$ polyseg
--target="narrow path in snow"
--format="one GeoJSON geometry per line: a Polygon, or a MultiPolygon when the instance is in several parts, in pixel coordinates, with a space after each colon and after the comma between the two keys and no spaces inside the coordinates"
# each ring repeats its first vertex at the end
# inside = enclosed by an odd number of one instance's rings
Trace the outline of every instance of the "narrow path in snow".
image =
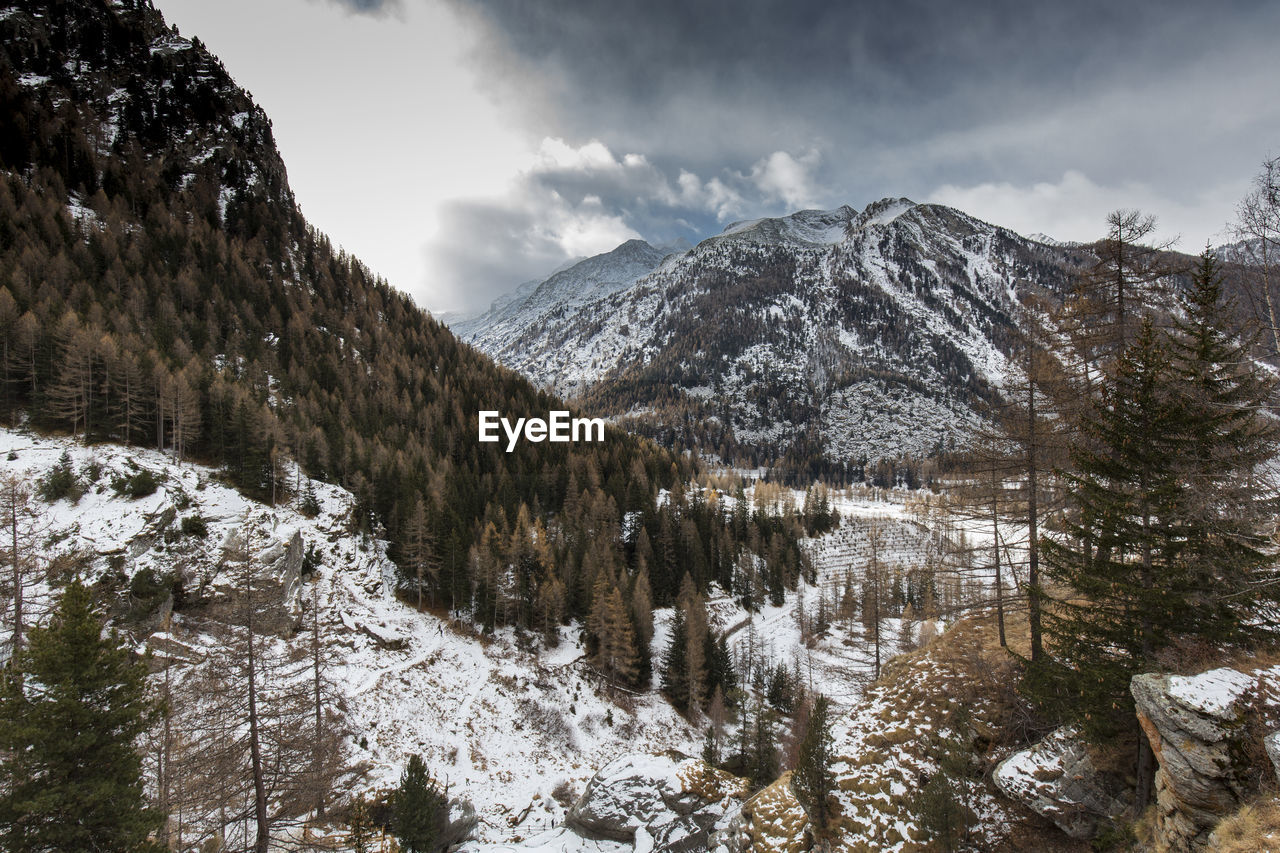
{"type": "Polygon", "coordinates": [[[483,679],[477,678],[457,711],[455,723],[457,730],[454,740],[453,748],[455,752],[454,765],[464,771],[465,777],[469,780],[475,769],[470,757],[470,750],[466,735],[468,731],[467,724],[471,709],[484,686],[488,683],[490,673],[486,673],[483,679]]]}
{"type": "Polygon", "coordinates": [[[356,696],[360,695],[371,689],[385,676],[402,672],[424,663],[439,651],[440,646],[438,642],[435,646],[421,653],[408,661],[379,670],[365,682],[352,691],[351,695],[356,696]]]}

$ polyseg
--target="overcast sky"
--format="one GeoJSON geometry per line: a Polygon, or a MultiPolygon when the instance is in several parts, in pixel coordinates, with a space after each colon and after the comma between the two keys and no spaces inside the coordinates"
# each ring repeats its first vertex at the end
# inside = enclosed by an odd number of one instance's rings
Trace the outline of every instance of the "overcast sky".
{"type": "Polygon", "coordinates": [[[575,256],[599,253],[635,236],[659,245],[716,234],[732,221],[846,203],[859,208],[886,195],[946,203],[1019,232],[1082,240],[1098,237],[1109,209],[1141,207],[1187,252],[1220,240],[1263,157],[1280,152],[1279,2],[1216,2],[865,0],[858,2],[645,0],[155,0],[169,21],[207,44],[270,115],[295,193],[311,222],[429,310],[469,310],[575,256]]]}

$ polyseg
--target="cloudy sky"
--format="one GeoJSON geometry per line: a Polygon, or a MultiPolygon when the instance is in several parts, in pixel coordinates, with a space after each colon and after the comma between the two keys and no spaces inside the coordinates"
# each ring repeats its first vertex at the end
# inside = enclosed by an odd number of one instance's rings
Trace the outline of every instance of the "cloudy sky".
{"type": "Polygon", "coordinates": [[[955,0],[608,0],[155,0],[170,22],[206,43],[268,112],[302,209],[317,226],[431,311],[469,310],[573,257],[603,252],[634,236],[662,245],[709,236],[733,221],[812,207],[861,206],[888,195],[946,203],[1018,231],[1078,240],[1098,237],[1108,210],[1135,206],[1158,216],[1163,234],[1190,252],[1221,238],[1263,157],[1280,152],[1278,2],[955,0]]]}

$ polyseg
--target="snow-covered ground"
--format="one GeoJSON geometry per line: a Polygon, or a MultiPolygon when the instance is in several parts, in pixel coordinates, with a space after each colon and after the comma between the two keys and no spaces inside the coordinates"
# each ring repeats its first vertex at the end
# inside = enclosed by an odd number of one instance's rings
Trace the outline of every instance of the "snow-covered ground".
{"type": "MultiPolygon", "coordinates": [[[[67,453],[77,473],[96,465],[100,476],[77,502],[36,503],[41,523],[60,552],[84,551],[96,576],[109,571],[113,557],[123,556],[126,576],[148,567],[167,572],[177,560],[196,562],[196,572],[216,572],[222,542],[247,524],[264,551],[299,534],[305,548],[315,546],[319,572],[298,591],[299,607],[318,593],[324,643],[339,663],[329,672],[346,710],[346,765],[355,771],[350,793],[393,787],[409,754],[419,753],[452,795],[470,800],[478,812],[478,839],[493,843],[550,831],[562,821],[568,794],[579,794],[595,770],[619,754],[634,750],[699,752],[701,737],[658,695],[609,699],[579,661],[582,653],[575,629],[564,628],[559,649],[523,649],[509,630],[484,641],[428,613],[420,613],[391,597],[388,583],[393,571],[382,543],[347,534],[345,525],[352,498],[344,490],[314,481],[322,512],[309,520],[293,506],[265,507],[219,482],[214,470],[191,464],[178,465],[169,454],[111,445],[84,447],[75,442],[0,429],[0,474],[12,471],[33,482],[67,453]],[[168,507],[180,505],[177,519],[199,515],[209,528],[205,539],[157,537],[152,547],[142,550],[168,507]],[[155,494],[135,501],[115,494],[109,485],[112,476],[150,469],[161,482],[155,494]]],[[[195,648],[209,641],[199,625],[177,614],[169,639],[195,648]]],[[[47,611],[51,591],[43,581],[29,588],[30,612],[47,611]]],[[[286,643],[306,650],[310,636],[304,631],[286,643]]],[[[171,675],[181,680],[185,668],[176,666],[171,675]]],[[[591,849],[616,849],[604,843],[591,849]]]]}
{"type": "MultiPolygon", "coordinates": [[[[334,662],[328,676],[337,689],[345,729],[343,795],[393,788],[409,755],[421,754],[433,775],[475,806],[480,822],[468,853],[531,850],[614,853],[631,845],[583,840],[560,829],[567,807],[598,768],[625,752],[700,754],[706,721],[682,719],[657,693],[606,695],[585,665],[577,628],[565,627],[558,648],[546,650],[504,631],[485,639],[441,617],[417,611],[391,596],[394,567],[385,556],[385,543],[348,533],[349,493],[318,481],[310,483],[322,510],[312,519],[300,513],[297,501],[272,507],[250,500],[220,481],[216,471],[155,451],[106,445],[85,447],[72,440],[0,429],[0,474],[12,472],[33,485],[66,455],[87,489],[77,501],[35,502],[40,535],[60,554],[78,553],[90,581],[116,571],[126,580],[148,567],[162,575],[181,563],[192,583],[210,591],[235,586],[223,558],[223,547],[248,533],[259,555],[280,555],[291,541],[310,552],[318,567],[312,578],[284,590],[284,610],[298,628],[307,623],[312,600],[318,601],[323,642],[334,662]],[[134,500],[116,493],[111,482],[146,469],[159,483],[154,494],[134,500]],[[180,533],[186,518],[201,518],[208,530],[204,539],[180,533]]],[[[817,579],[787,594],[783,604],[748,613],[727,594],[712,594],[707,603],[712,625],[727,632],[741,673],[748,659],[786,665],[810,688],[831,695],[847,729],[864,713],[863,692],[874,676],[874,651],[866,626],[858,618],[832,618],[826,631],[813,631],[819,600],[832,609],[871,557],[871,529],[878,530],[877,560],[905,570],[935,559],[943,542],[904,492],[832,495],[843,522],[832,534],[805,542],[817,579]]],[[[167,632],[135,637],[139,645],[176,661],[171,676],[181,681],[214,639],[199,617],[178,612],[167,632]]],[[[909,627],[918,632],[925,623],[886,618],[881,625],[883,663],[898,651],[909,627]]],[[[28,588],[29,613],[47,612],[52,590],[41,580],[28,588]]],[[[309,647],[309,633],[284,631],[272,641],[299,653],[309,647]]],[[[655,661],[665,647],[670,612],[655,613],[655,661]]],[[[307,486],[296,471],[290,474],[299,493],[307,486]]]]}

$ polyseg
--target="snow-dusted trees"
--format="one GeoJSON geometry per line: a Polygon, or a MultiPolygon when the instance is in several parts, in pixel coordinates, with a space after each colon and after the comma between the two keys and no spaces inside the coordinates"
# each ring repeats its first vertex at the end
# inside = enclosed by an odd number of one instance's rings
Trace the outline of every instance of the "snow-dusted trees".
{"type": "Polygon", "coordinates": [[[1280,356],[1280,326],[1275,305],[1276,269],[1280,261],[1280,156],[1266,158],[1254,182],[1254,186],[1237,207],[1237,222],[1233,229],[1237,237],[1245,242],[1246,258],[1258,272],[1259,283],[1250,295],[1260,295],[1263,310],[1255,310],[1255,315],[1265,317],[1266,343],[1273,357],[1280,356]]]}
{"type": "Polygon", "coordinates": [[[160,653],[166,656],[164,680],[169,716],[153,738],[157,745],[157,789],[169,808],[168,838],[183,849],[215,840],[224,847],[262,851],[281,827],[323,811],[334,776],[341,765],[340,736],[333,711],[334,693],[327,676],[328,658],[320,640],[323,601],[313,588],[307,629],[291,643],[264,629],[268,599],[257,587],[259,566],[251,538],[235,541],[226,556],[224,570],[236,578],[239,598],[231,624],[216,627],[217,646],[197,661],[182,650],[182,636],[164,636],[160,653]]]}

